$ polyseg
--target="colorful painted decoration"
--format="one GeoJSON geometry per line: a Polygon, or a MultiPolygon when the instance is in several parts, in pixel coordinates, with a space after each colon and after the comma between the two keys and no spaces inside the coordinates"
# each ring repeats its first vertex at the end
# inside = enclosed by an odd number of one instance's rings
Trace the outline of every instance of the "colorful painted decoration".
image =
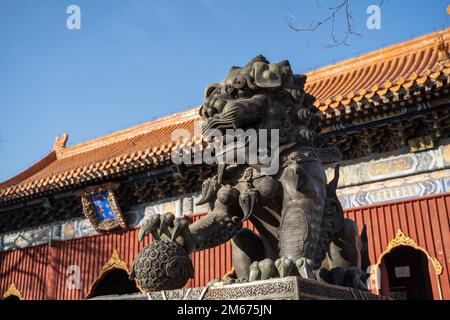
{"type": "Polygon", "coordinates": [[[112,209],[110,202],[108,198],[108,194],[106,191],[102,191],[93,195],[91,195],[91,200],[94,206],[95,211],[97,215],[98,220],[101,222],[117,218],[113,210],[112,209]]]}
{"type": "Polygon", "coordinates": [[[90,220],[94,228],[98,231],[109,231],[118,228],[126,228],[127,226],[124,216],[121,211],[114,193],[114,191],[118,186],[118,184],[110,183],[104,185],[91,187],[79,192],[81,199],[85,216],[90,220]]]}

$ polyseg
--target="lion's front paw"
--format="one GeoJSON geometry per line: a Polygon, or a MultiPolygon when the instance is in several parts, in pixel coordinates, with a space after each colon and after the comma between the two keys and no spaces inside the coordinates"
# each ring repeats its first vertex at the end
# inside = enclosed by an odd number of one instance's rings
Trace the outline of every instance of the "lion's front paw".
{"type": "Polygon", "coordinates": [[[283,257],[281,258],[280,258],[275,261],[275,265],[278,271],[279,276],[281,277],[285,277],[293,275],[295,271],[295,264],[293,260],[287,257],[283,257]]]}
{"type": "Polygon", "coordinates": [[[315,279],[315,277],[312,266],[307,259],[303,258],[298,259],[295,261],[288,257],[281,257],[274,262],[270,259],[266,259],[261,261],[256,261],[251,264],[250,269],[249,281],[262,280],[266,280],[272,278],[294,276],[300,276],[304,278],[311,279],[315,279]]]}
{"type": "Polygon", "coordinates": [[[251,264],[250,269],[249,277],[249,281],[266,280],[272,278],[279,277],[278,271],[276,267],[274,262],[270,259],[268,258],[261,261],[256,261],[251,264]]]}
{"type": "Polygon", "coordinates": [[[368,289],[364,282],[365,274],[360,268],[350,267],[345,269],[341,267],[336,267],[330,270],[323,268],[320,271],[320,276],[321,280],[331,284],[348,287],[361,290],[367,291],[368,289]]]}
{"type": "Polygon", "coordinates": [[[312,268],[312,263],[313,262],[308,259],[304,258],[297,259],[295,264],[297,268],[298,274],[303,278],[308,279],[312,279],[316,280],[316,278],[313,267],[312,268]]]}

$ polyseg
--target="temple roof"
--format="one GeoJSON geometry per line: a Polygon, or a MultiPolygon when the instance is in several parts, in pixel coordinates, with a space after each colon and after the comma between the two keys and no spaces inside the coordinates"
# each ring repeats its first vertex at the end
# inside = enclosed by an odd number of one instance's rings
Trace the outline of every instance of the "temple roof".
{"type": "Polygon", "coordinates": [[[450,72],[449,54],[450,28],[438,32],[432,33],[401,43],[378,50],[306,73],[308,77],[306,90],[317,98],[316,105],[326,116],[335,115],[340,111],[355,112],[349,108],[353,103],[369,105],[371,101],[393,98],[403,90],[425,85],[441,77],[446,77],[450,72]]]}
{"type": "MultiPolygon", "coordinates": [[[[171,132],[180,127],[193,133],[198,114],[198,107],[175,114],[73,146],[66,146],[67,138],[66,134],[56,140],[53,149],[47,156],[23,172],[0,184],[0,204],[12,200],[30,196],[47,191],[58,191],[70,186],[85,184],[137,169],[149,169],[170,163],[170,151],[177,143],[171,142],[171,132]]],[[[450,69],[448,45],[450,41],[450,28],[436,32],[331,65],[306,73],[308,78],[305,90],[317,97],[316,105],[326,119],[342,113],[355,112],[355,108],[373,105],[373,101],[394,99],[402,92],[425,87],[445,79],[445,84],[450,74],[450,69]]],[[[191,144],[201,144],[201,137],[192,137],[191,144]]]]}
{"type": "Polygon", "coordinates": [[[57,189],[65,186],[112,175],[129,169],[136,166],[157,167],[170,158],[170,149],[174,145],[171,141],[171,133],[176,129],[186,129],[190,132],[194,132],[194,121],[199,118],[197,108],[189,110],[127,129],[73,146],[54,146],[53,150],[44,158],[23,172],[0,184],[0,201],[22,195],[31,195],[37,192],[49,189],[57,189]]]}

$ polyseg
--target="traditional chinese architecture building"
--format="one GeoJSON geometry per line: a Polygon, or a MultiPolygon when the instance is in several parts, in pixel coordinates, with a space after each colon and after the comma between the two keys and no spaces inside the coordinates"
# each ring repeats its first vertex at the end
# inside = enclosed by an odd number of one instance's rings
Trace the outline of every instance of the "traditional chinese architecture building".
{"type": "MultiPolygon", "coordinates": [[[[339,148],[344,158],[341,162],[341,177],[338,194],[348,217],[356,221],[360,229],[366,224],[370,250],[372,291],[401,299],[450,299],[450,218],[450,82],[450,28],[309,72],[306,90],[317,97],[316,105],[322,117],[322,133],[339,148]]],[[[129,269],[138,252],[150,239],[138,243],[137,224],[146,215],[170,211],[196,219],[206,212],[206,208],[194,206],[202,181],[216,169],[207,165],[173,165],[170,151],[179,144],[172,141],[171,134],[175,129],[185,129],[193,135],[189,145],[200,151],[204,142],[195,130],[199,112],[196,108],[76,145],[67,146],[67,133],[56,139],[53,148],[45,158],[18,175],[0,184],[0,298],[9,299],[83,299],[105,294],[137,292],[139,287],[128,279],[129,269]]],[[[187,285],[200,286],[231,271],[231,245],[226,245],[193,254],[195,277],[187,285]]]]}

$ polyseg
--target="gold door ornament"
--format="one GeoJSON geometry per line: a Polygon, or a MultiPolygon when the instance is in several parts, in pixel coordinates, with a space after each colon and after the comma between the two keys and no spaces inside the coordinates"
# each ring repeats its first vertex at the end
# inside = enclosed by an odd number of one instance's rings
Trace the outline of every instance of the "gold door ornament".
{"type": "Polygon", "coordinates": [[[414,240],[407,236],[399,229],[398,230],[395,238],[390,241],[385,251],[382,253],[378,259],[377,265],[380,265],[383,257],[390,252],[395,248],[401,246],[409,246],[424,253],[433,265],[436,275],[440,275],[442,272],[442,266],[436,258],[431,256],[428,251],[418,245],[414,240]]]}
{"type": "Polygon", "coordinates": [[[120,258],[120,257],[117,250],[115,248],[110,258],[107,263],[103,266],[100,273],[100,277],[109,271],[113,269],[120,269],[125,271],[125,272],[129,273],[129,270],[126,262],[120,258]]]}
{"type": "Polygon", "coordinates": [[[383,257],[389,253],[394,249],[400,246],[408,246],[420,251],[424,253],[428,259],[432,264],[435,272],[437,287],[440,299],[443,300],[442,292],[438,276],[442,274],[443,268],[439,261],[434,257],[432,257],[426,249],[418,245],[416,241],[407,236],[398,228],[395,238],[391,240],[388,244],[386,249],[379,257],[377,262],[377,266],[381,265],[383,257]]]}
{"type": "MultiPolygon", "coordinates": [[[[118,251],[115,248],[109,260],[103,265],[101,269],[100,274],[96,280],[92,284],[88,294],[87,294],[86,298],[90,298],[98,284],[109,272],[115,269],[119,269],[125,271],[129,276],[130,272],[128,266],[126,262],[120,258],[118,251]]],[[[137,288],[142,292],[144,292],[137,281],[135,281],[137,288]]]]}
{"type": "Polygon", "coordinates": [[[23,300],[23,297],[21,293],[16,287],[14,283],[13,282],[4,294],[2,298],[2,299],[6,299],[12,296],[14,296],[20,299],[21,300],[23,300]]]}

